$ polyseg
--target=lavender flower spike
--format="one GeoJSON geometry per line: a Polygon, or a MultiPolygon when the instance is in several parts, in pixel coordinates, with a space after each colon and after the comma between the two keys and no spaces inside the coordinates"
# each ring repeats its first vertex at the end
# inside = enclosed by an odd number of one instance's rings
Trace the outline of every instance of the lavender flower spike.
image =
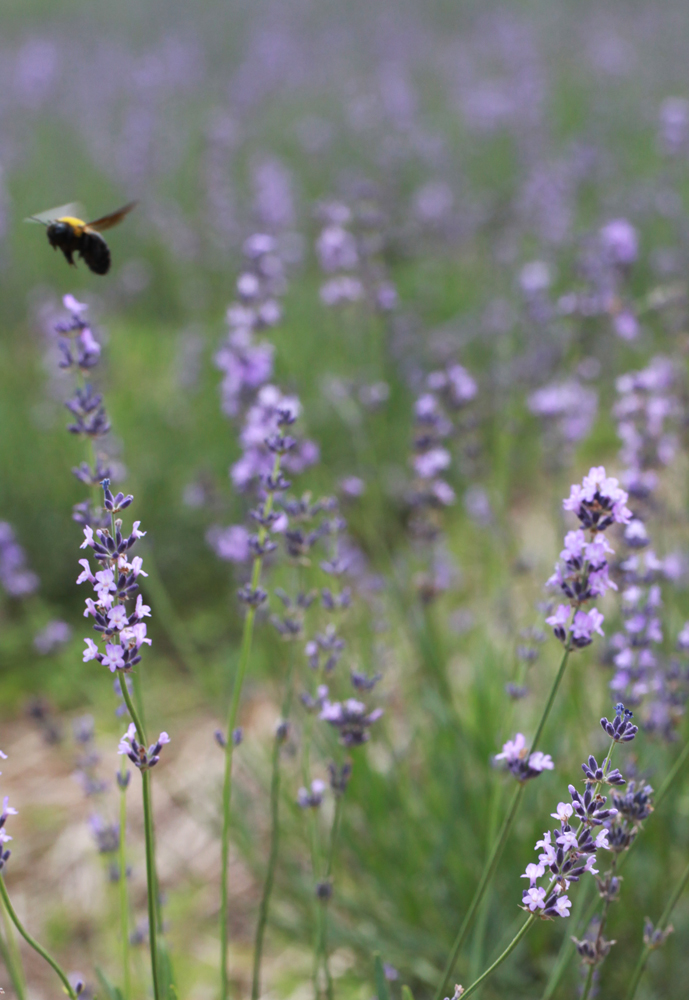
{"type": "Polygon", "coordinates": [[[605,617],[596,608],[584,609],[585,605],[601,596],[609,589],[617,590],[617,585],[610,578],[607,557],[614,553],[603,534],[612,524],[628,524],[633,516],[626,506],[628,495],[619,485],[617,479],[607,476],[604,467],[593,467],[580,485],[572,485],[569,497],[563,501],[563,509],[574,512],[580,521],[580,527],[566,534],[559,562],[547,585],[559,589],[569,603],[561,603],[545,622],[552,626],[556,637],[570,648],[582,648],[591,644],[595,633],[603,635],[602,624],[605,617]]]}

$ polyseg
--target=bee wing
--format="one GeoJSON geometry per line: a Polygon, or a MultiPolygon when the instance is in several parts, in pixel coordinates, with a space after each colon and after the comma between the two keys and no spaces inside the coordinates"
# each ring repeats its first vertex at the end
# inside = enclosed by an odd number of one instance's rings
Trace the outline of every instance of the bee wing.
{"type": "Polygon", "coordinates": [[[66,216],[79,218],[83,218],[83,207],[78,203],[68,203],[37,214],[29,217],[24,220],[26,222],[37,222],[46,225],[55,220],[66,216]]]}
{"type": "Polygon", "coordinates": [[[137,205],[137,201],[132,201],[120,209],[110,214],[91,222],[86,223],[88,228],[99,232],[110,228],[116,225],[137,205]]]}

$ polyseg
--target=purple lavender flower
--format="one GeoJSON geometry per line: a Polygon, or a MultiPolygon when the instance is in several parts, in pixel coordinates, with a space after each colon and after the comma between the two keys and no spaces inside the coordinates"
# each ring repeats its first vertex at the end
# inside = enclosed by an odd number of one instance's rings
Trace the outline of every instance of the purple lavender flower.
{"type": "MultiPolygon", "coordinates": [[[[17,815],[17,810],[10,806],[8,797],[6,795],[3,800],[2,810],[0,814],[0,871],[3,870],[11,853],[9,849],[5,849],[4,845],[13,839],[6,831],[5,823],[10,815],[17,815]]],[[[6,759],[6,755],[2,754],[3,759],[6,759]]]]}
{"type": "Polygon", "coordinates": [[[603,467],[592,468],[581,484],[572,486],[570,496],[562,502],[564,509],[574,511],[583,526],[566,534],[560,560],[553,575],[548,581],[548,586],[558,588],[565,596],[570,604],[561,604],[545,621],[553,627],[556,637],[563,643],[570,641],[574,647],[581,648],[590,644],[595,633],[602,635],[603,616],[595,607],[586,612],[582,606],[602,595],[609,589],[617,589],[617,585],[610,579],[607,558],[613,552],[602,533],[614,523],[627,525],[633,516],[626,506],[628,494],[620,488],[616,479],[607,477],[603,467]]]}
{"type": "Polygon", "coordinates": [[[538,777],[544,770],[552,770],[554,766],[551,756],[538,751],[530,754],[528,748],[525,737],[522,733],[517,733],[514,740],[505,742],[502,752],[494,757],[495,761],[504,760],[508,769],[520,783],[538,777]]]}
{"type": "Polygon", "coordinates": [[[297,803],[300,808],[317,808],[321,805],[326,787],[326,783],[319,779],[315,779],[311,782],[310,791],[303,787],[299,788],[297,795],[297,803]]]}
{"type": "Polygon", "coordinates": [[[140,771],[148,770],[159,762],[162,746],[170,743],[170,738],[166,732],[161,732],[156,743],[149,746],[148,750],[143,746],[139,744],[136,738],[136,725],[132,722],[121,739],[118,748],[118,754],[127,756],[140,771]]]}
{"type": "MultiPolygon", "coordinates": [[[[87,598],[84,617],[94,617],[94,628],[105,642],[105,652],[101,651],[91,638],[85,638],[86,648],[83,653],[84,662],[95,660],[112,670],[128,670],[140,661],[139,650],[143,644],[151,645],[144,618],[150,616],[151,608],[144,604],[138,589],[137,577],[144,575],[141,557],[130,558],[128,553],[138,539],[147,533],[140,531],[140,522],[135,520],[130,535],[122,536],[122,520],[116,519],[114,523],[115,536],[106,528],[94,531],[89,525],[84,528],[84,541],[80,548],[91,548],[97,562],[103,567],[94,574],[87,558],[79,561],[83,569],[77,580],[79,584],[88,582],[92,585],[96,599],[87,598]],[[126,603],[136,598],[134,608],[127,612],[126,603]]],[[[106,479],[103,484],[106,505],[110,505],[113,515],[131,502],[132,498],[119,494],[113,497],[109,490],[109,484],[106,479]]]]}
{"type": "Polygon", "coordinates": [[[338,702],[332,703],[326,700],[323,704],[319,718],[329,723],[339,731],[341,743],[348,747],[358,746],[369,740],[368,728],[384,714],[381,708],[368,712],[365,704],[355,699],[349,699],[342,703],[338,702]]]}

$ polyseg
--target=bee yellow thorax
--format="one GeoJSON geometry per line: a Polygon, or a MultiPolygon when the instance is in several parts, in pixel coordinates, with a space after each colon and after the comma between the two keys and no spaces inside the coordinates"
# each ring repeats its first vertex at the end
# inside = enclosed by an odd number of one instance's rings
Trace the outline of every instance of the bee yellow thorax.
{"type": "Polygon", "coordinates": [[[77,236],[81,235],[86,225],[84,221],[75,217],[64,216],[58,219],[57,222],[66,223],[72,226],[75,230],[77,236]]]}

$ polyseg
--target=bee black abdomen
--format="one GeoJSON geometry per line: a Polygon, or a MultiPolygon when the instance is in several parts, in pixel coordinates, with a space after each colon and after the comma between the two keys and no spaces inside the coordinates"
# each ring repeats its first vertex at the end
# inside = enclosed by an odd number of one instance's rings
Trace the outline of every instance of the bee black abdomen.
{"type": "Polygon", "coordinates": [[[101,235],[95,232],[85,232],[81,238],[79,250],[80,255],[84,260],[91,271],[99,275],[105,275],[109,270],[111,262],[111,255],[107,244],[101,235]]]}

